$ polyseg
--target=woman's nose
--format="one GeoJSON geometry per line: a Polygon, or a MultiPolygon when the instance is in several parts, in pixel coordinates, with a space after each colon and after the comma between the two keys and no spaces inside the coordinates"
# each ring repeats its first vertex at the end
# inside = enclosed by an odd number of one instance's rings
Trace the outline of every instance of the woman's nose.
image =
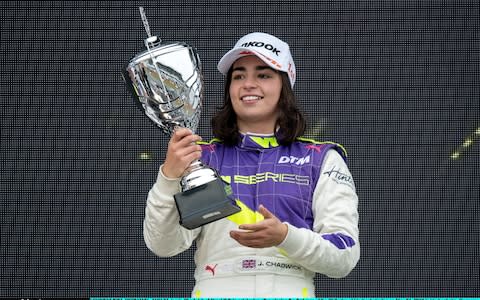
{"type": "Polygon", "coordinates": [[[253,88],[257,86],[257,83],[254,77],[252,76],[247,76],[244,81],[243,84],[244,82],[244,88],[253,88]]]}

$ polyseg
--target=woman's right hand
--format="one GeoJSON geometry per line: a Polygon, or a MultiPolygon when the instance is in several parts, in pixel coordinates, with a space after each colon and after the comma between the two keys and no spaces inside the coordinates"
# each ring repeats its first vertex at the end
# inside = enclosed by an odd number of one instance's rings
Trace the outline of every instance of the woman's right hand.
{"type": "Polygon", "coordinates": [[[165,161],[162,168],[162,171],[165,176],[169,178],[179,178],[194,160],[200,159],[201,155],[201,146],[196,144],[197,141],[201,141],[201,137],[195,134],[188,128],[177,128],[174,132],[169,142],[165,161]]]}

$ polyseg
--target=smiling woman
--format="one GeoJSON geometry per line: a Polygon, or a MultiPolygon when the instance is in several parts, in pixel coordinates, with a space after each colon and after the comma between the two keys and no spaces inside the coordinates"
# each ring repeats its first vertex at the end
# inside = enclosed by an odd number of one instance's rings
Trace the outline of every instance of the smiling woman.
{"type": "Polygon", "coordinates": [[[288,44],[269,34],[256,32],[242,37],[233,48],[219,61],[218,68],[226,77],[224,103],[212,120],[213,133],[217,137],[209,143],[200,143],[201,138],[187,129],[178,129],[171,138],[164,163],[161,167],[158,177],[148,196],[144,225],[144,236],[148,248],[160,257],[173,256],[187,249],[196,241],[196,283],[191,297],[315,297],[314,279],[315,273],[337,278],[347,276],[359,261],[358,200],[353,181],[345,161],[346,154],[342,146],[332,143],[321,143],[301,137],[306,125],[303,115],[297,107],[297,102],[292,88],[295,82],[295,67],[288,44]],[[228,217],[192,230],[181,227],[173,196],[178,190],[178,178],[193,159],[198,159],[216,170],[227,183],[241,211],[228,217]]]}
{"type": "Polygon", "coordinates": [[[274,134],[276,123],[278,116],[278,103],[280,96],[282,85],[281,75],[256,56],[250,55],[239,59],[234,63],[231,76],[232,80],[229,91],[234,111],[236,112],[238,129],[241,133],[252,132],[263,134],[274,134]]]}
{"type": "MultiPolygon", "coordinates": [[[[259,96],[250,90],[254,89],[256,93],[260,93],[259,82],[271,92],[279,92],[274,90],[271,82],[276,82],[277,73],[281,80],[280,93],[276,107],[269,107],[267,111],[272,109],[276,114],[276,120],[272,127],[271,120],[262,124],[261,119],[254,124],[262,128],[252,128],[252,132],[259,134],[265,133],[274,134],[279,144],[286,144],[294,142],[296,138],[304,134],[306,125],[303,115],[297,107],[297,101],[293,89],[296,77],[296,69],[288,44],[268,34],[255,32],[243,37],[236,43],[235,47],[224,55],[218,64],[219,71],[226,76],[225,86],[224,101],[222,108],[212,119],[212,127],[214,135],[228,145],[235,145],[240,137],[240,133],[249,131],[238,128],[239,112],[235,111],[233,97],[239,98],[241,93],[246,96],[259,96]],[[251,79],[248,79],[247,88],[240,91],[240,83],[245,82],[246,67],[240,64],[252,64],[250,73],[257,77],[255,81],[258,86],[252,87],[251,79]],[[234,70],[240,78],[235,78],[234,70]],[[278,131],[280,127],[281,129],[281,136],[278,131]],[[231,89],[236,86],[236,90],[231,89]]],[[[277,101],[273,98],[268,101],[277,101]]]]}

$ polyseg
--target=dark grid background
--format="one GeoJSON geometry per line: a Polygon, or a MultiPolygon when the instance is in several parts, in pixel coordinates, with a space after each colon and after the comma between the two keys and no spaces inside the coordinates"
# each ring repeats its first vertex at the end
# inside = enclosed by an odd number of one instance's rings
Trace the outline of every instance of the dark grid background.
{"type": "Polygon", "coordinates": [[[310,120],[309,136],[323,140],[333,140],[345,145],[350,154],[349,164],[356,181],[360,202],[362,257],[356,269],[346,279],[334,280],[320,275],[316,277],[317,295],[321,297],[400,296],[480,296],[480,270],[479,139],[456,160],[450,160],[449,155],[480,126],[480,97],[479,2],[474,1],[251,1],[53,1],[37,2],[7,1],[0,4],[1,39],[0,44],[0,129],[0,296],[75,297],[100,296],[188,296],[193,284],[193,248],[173,258],[157,258],[145,248],[142,235],[142,224],[146,194],[154,181],[168,140],[134,105],[124,86],[120,73],[122,66],[137,52],[142,50],[145,34],[137,6],[144,6],[153,32],[165,40],[183,41],[196,47],[204,65],[206,100],[199,132],[206,139],[210,138],[209,119],[221,101],[223,78],[216,70],[216,62],[240,36],[251,31],[265,31],[279,36],[292,46],[299,77],[295,89],[310,120]]]}

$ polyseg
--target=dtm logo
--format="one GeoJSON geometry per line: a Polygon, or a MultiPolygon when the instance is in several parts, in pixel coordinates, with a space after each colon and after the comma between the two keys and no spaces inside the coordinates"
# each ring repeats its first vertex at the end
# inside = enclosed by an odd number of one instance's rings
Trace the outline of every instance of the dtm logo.
{"type": "Polygon", "coordinates": [[[305,157],[300,158],[292,156],[283,156],[279,159],[278,163],[283,164],[287,163],[299,165],[303,165],[310,162],[310,155],[305,157]]]}

